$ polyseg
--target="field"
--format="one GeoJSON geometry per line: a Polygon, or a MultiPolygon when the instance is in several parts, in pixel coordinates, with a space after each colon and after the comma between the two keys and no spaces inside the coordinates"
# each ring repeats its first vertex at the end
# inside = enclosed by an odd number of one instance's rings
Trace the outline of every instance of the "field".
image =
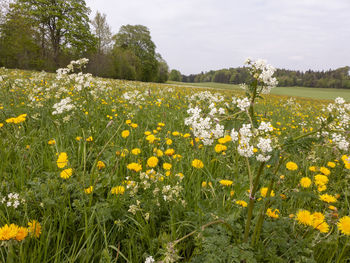
{"type": "MultiPolygon", "coordinates": [[[[299,87],[275,87],[271,92],[271,94],[280,95],[292,96],[297,97],[303,97],[316,99],[329,100],[333,100],[338,97],[341,97],[348,101],[350,100],[350,90],[342,89],[317,88],[299,87]]],[[[169,84],[181,85],[208,88],[222,89],[235,90],[239,91],[240,89],[239,85],[219,83],[210,82],[198,83],[189,83],[169,81],[169,84]]]]}
{"type": "MultiPolygon", "coordinates": [[[[244,98],[242,92],[223,86],[219,89],[195,88],[172,84],[157,84],[93,78],[87,74],[71,73],[74,64],[56,74],[0,69],[0,228],[0,262],[276,262],[348,262],[350,258],[350,189],[350,165],[349,152],[350,104],[340,99],[330,102],[315,99],[280,96],[275,94],[290,95],[290,88],[273,88],[272,94],[260,95],[258,81],[249,88],[250,98],[244,98]]],[[[335,94],[316,93],[319,99],[329,99],[340,96],[350,98],[350,92],[332,90],[335,94]]],[[[293,88],[300,96],[307,97],[313,95],[305,88],[293,88]]]]}

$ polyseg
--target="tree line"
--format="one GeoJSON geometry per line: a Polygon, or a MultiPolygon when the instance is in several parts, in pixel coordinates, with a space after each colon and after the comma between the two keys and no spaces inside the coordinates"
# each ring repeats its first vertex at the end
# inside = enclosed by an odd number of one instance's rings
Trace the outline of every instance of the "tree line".
{"type": "Polygon", "coordinates": [[[33,70],[43,70],[52,72],[67,65],[70,61],[84,57],[88,58],[90,62],[85,70],[97,76],[131,80],[162,82],[167,81],[169,68],[166,62],[156,50],[156,46],[152,40],[149,29],[142,25],[123,25],[117,34],[112,34],[111,29],[106,20],[106,15],[98,12],[90,22],[89,15],[91,11],[87,6],[85,0],[0,0],[0,67],[15,68],[33,70]]]}
{"type": "MultiPolygon", "coordinates": [[[[337,88],[350,89],[350,67],[346,66],[334,70],[322,71],[315,71],[309,70],[304,72],[300,71],[281,69],[276,69],[275,75],[278,81],[278,86],[298,86],[322,88],[337,88]]],[[[172,70],[169,76],[169,80],[187,82],[193,83],[198,82],[214,82],[232,84],[248,83],[250,79],[250,76],[247,68],[243,67],[239,67],[237,68],[233,68],[216,70],[212,70],[204,73],[187,75],[183,75],[177,70],[172,70]]]]}

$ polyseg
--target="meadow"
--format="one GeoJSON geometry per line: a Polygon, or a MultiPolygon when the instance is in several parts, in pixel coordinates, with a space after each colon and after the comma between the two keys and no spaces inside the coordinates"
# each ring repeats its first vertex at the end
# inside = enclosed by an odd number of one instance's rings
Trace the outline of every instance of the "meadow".
{"type": "MultiPolygon", "coordinates": [[[[333,100],[337,98],[337,97],[341,97],[348,101],[350,100],[350,90],[344,89],[319,88],[302,87],[275,87],[270,93],[276,95],[281,95],[297,97],[301,97],[317,99],[328,100],[333,100]]],[[[241,91],[239,85],[220,83],[209,82],[197,83],[188,83],[182,82],[168,81],[168,85],[169,84],[198,87],[207,88],[234,90],[241,91]]]]}
{"type": "Polygon", "coordinates": [[[0,228],[0,262],[277,262],[347,262],[350,258],[350,189],[350,164],[349,153],[350,104],[341,98],[331,102],[322,100],[274,95],[274,90],[282,93],[282,88],[274,88],[267,94],[274,82],[267,66],[249,63],[255,81],[246,87],[246,95],[241,90],[190,87],[174,84],[159,84],[95,78],[79,71],[87,61],[79,60],[53,74],[0,68],[0,228]]]}

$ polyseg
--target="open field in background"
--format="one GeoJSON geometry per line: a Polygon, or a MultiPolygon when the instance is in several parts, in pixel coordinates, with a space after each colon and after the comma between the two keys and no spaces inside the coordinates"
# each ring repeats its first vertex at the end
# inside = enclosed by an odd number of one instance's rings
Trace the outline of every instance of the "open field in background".
{"type": "MultiPolygon", "coordinates": [[[[317,99],[328,100],[333,100],[338,97],[342,97],[348,101],[350,100],[350,90],[344,89],[315,88],[301,87],[277,87],[271,90],[271,94],[280,95],[292,96],[299,97],[304,97],[317,99]]],[[[189,83],[169,81],[167,83],[171,84],[180,85],[200,87],[204,87],[220,89],[237,90],[241,90],[238,85],[219,83],[210,82],[198,83],[189,83]]]]}
{"type": "MultiPolygon", "coordinates": [[[[300,262],[315,263],[346,262],[350,259],[350,173],[349,147],[350,106],[340,100],[329,107],[330,111],[322,111],[329,103],[320,99],[298,98],[291,100],[289,96],[265,95],[256,101],[252,116],[248,115],[249,102],[241,91],[231,85],[208,83],[209,88],[202,88],[203,83],[195,84],[196,88],[185,87],[183,83],[161,84],[95,78],[82,74],[52,74],[1,68],[0,76],[0,262],[44,262],[171,263],[176,262],[213,263],[300,262]]],[[[309,96],[306,88],[292,88],[309,96]]],[[[275,88],[278,92],[291,91],[286,88],[275,88]]]]}

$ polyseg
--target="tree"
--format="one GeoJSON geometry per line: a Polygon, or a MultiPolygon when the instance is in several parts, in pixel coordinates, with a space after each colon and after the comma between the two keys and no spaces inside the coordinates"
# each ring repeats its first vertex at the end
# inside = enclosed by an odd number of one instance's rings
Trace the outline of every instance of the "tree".
{"type": "Polygon", "coordinates": [[[95,35],[97,42],[97,50],[98,54],[106,54],[111,48],[112,39],[112,35],[110,27],[107,23],[106,20],[106,14],[102,14],[97,11],[95,17],[92,21],[93,29],[93,34],[95,35]]]}
{"type": "Polygon", "coordinates": [[[158,69],[158,73],[156,81],[161,83],[165,83],[168,79],[169,75],[168,70],[169,72],[169,68],[166,62],[161,56],[158,52],[157,54],[157,59],[159,64],[158,69]]]}
{"type": "Polygon", "coordinates": [[[89,26],[89,16],[90,10],[86,5],[85,0],[18,0],[18,3],[27,9],[29,14],[34,21],[36,21],[38,28],[41,27],[48,38],[50,40],[54,62],[58,67],[61,53],[69,50],[77,56],[81,56],[94,46],[94,42],[95,40],[91,34],[89,26]]]}
{"type": "Polygon", "coordinates": [[[169,80],[174,81],[181,81],[182,79],[182,77],[180,71],[174,69],[172,70],[171,71],[169,75],[169,80]]]}
{"type": "Polygon", "coordinates": [[[147,27],[140,25],[125,25],[120,28],[118,33],[115,37],[115,48],[120,48],[124,50],[128,50],[135,54],[135,55],[139,60],[141,64],[140,70],[137,74],[138,76],[138,80],[145,81],[152,81],[156,80],[158,72],[158,62],[156,58],[155,45],[151,38],[149,29],[147,27]]]}

